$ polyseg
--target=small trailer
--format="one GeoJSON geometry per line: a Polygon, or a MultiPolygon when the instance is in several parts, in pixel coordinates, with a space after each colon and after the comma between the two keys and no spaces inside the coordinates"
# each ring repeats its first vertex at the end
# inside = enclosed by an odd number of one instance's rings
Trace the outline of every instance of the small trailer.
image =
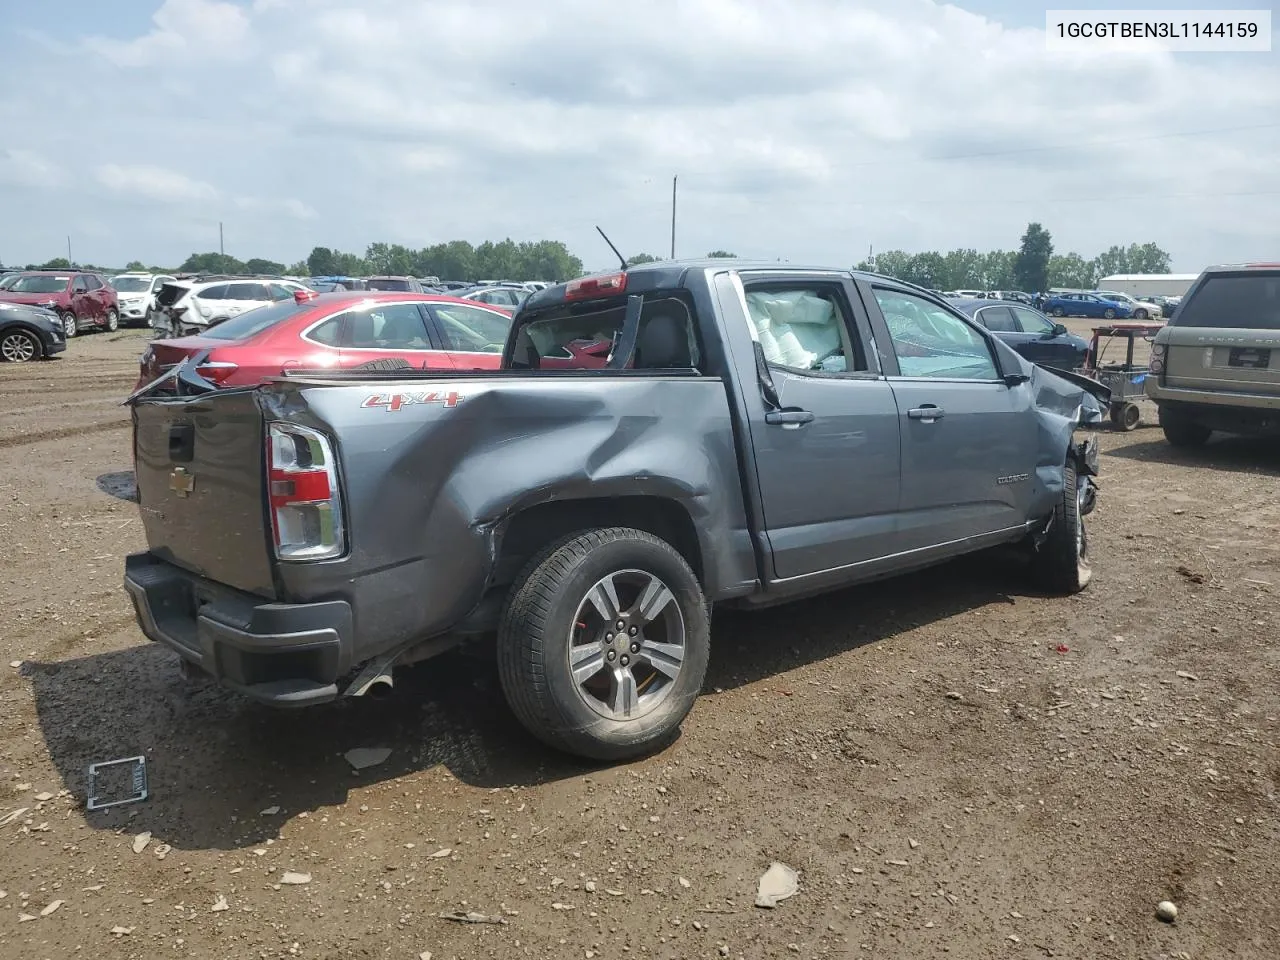
{"type": "Polygon", "coordinates": [[[1116,322],[1093,328],[1089,349],[1085,360],[1084,373],[1111,389],[1110,415],[1112,423],[1118,430],[1131,431],[1137,427],[1141,419],[1141,411],[1137,402],[1146,398],[1145,381],[1149,371],[1148,361],[1138,362],[1135,358],[1135,346],[1138,338],[1150,344],[1157,333],[1166,324],[1153,322],[1116,322]],[[1108,349],[1115,340],[1125,340],[1123,360],[1107,358],[1108,349]]]}

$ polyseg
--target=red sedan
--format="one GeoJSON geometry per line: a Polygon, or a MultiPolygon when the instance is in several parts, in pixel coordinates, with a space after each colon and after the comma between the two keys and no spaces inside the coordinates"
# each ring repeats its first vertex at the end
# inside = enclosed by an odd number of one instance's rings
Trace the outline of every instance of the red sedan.
{"type": "Polygon", "coordinates": [[[222,387],[252,385],[291,369],[354,368],[375,360],[398,359],[417,369],[497,369],[512,316],[505,310],[451,297],[397,292],[345,291],[325,294],[298,294],[295,298],[254,309],[212,327],[198,335],[152,342],[143,356],[138,387],[147,384],[188,357],[210,350],[197,372],[222,387]]]}

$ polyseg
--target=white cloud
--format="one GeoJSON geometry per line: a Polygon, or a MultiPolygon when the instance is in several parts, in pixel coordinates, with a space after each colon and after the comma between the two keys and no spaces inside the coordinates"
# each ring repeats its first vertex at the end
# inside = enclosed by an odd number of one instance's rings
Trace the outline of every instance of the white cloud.
{"type": "Polygon", "coordinates": [[[216,200],[218,196],[216,189],[210,184],[190,178],[176,171],[150,165],[132,165],[106,164],[98,167],[95,172],[97,180],[103,185],[117,193],[159,202],[175,204],[196,203],[216,200]]]}
{"type": "Polygon", "coordinates": [[[90,47],[112,62],[124,67],[166,66],[170,67],[184,65],[188,56],[195,56],[206,60],[243,57],[249,54],[250,14],[238,4],[216,0],[165,0],[152,18],[155,25],[148,33],[127,42],[114,42],[96,38],[90,39],[90,47]]]}
{"type": "MultiPolygon", "coordinates": [[[[875,248],[1013,247],[1032,218],[1052,230],[1057,248],[1091,255],[1113,244],[1153,240],[1170,250],[1179,269],[1262,254],[1257,226],[1280,219],[1280,200],[1266,162],[1280,147],[1280,127],[1240,129],[1280,119],[1280,68],[1272,56],[1050,54],[1038,29],[1015,29],[933,0],[664,0],[628,7],[583,0],[437,0],[429,5],[380,0],[168,0],[157,8],[152,29],[133,38],[85,40],[92,55],[67,56],[27,43],[27,59],[0,69],[0,87],[45,97],[12,97],[0,106],[2,127],[31,131],[23,148],[68,164],[89,141],[112,162],[72,184],[128,208],[109,257],[178,260],[220,220],[254,247],[236,254],[293,261],[318,244],[358,250],[375,239],[419,245],[454,238],[562,238],[591,265],[609,260],[592,227],[598,222],[630,251],[667,249],[671,175],[680,174],[679,252],[689,255],[720,247],[755,256],[848,264],[875,248]],[[76,133],[36,121],[49,97],[81,105],[76,133]],[[147,219],[140,203],[168,203],[147,219]]],[[[41,210],[79,202],[51,192],[41,210]]]]}
{"type": "Polygon", "coordinates": [[[0,152],[0,184],[16,187],[50,188],[58,186],[64,182],[64,173],[60,166],[37,152],[28,149],[16,148],[8,148],[0,152]]]}

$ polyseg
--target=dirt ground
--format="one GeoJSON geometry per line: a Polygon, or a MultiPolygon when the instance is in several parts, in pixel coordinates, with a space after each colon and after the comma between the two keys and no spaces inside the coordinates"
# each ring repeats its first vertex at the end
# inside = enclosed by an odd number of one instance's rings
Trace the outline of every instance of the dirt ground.
{"type": "Polygon", "coordinates": [[[0,369],[0,580],[0,957],[498,958],[878,957],[1269,958],[1280,956],[1280,623],[1280,449],[1253,441],[1217,440],[1196,454],[1173,452],[1156,427],[1103,436],[1102,491],[1091,529],[1095,580],[1084,594],[1067,600],[1036,595],[1007,559],[988,557],[755,615],[716,613],[707,688],[673,747],[640,763],[592,768],[548,751],[523,732],[503,704],[492,666],[454,655],[402,675],[392,696],[282,714],[182,679],[173,656],[142,638],[120,584],[123,556],[144,546],[135,506],[119,498],[130,468],[127,410],[117,404],[133,383],[141,333],[74,339],[64,360],[0,369]],[[151,799],[108,812],[85,811],[87,764],[137,754],[147,756],[151,799]],[[775,860],[800,870],[800,892],[771,911],[753,907],[757,877],[775,860]],[[387,761],[355,774],[342,755],[354,747],[390,747],[387,761]],[[439,918],[447,911],[477,911],[503,922],[471,925],[439,918]],[[1173,925],[1155,919],[1154,905],[1170,898],[1181,911],[1173,925]],[[307,884],[282,883],[286,871],[310,875],[307,884]]]}

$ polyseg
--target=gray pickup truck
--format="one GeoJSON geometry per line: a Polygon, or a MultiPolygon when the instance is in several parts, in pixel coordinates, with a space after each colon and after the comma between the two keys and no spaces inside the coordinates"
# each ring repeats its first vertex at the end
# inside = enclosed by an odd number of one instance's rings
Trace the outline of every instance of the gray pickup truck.
{"type": "Polygon", "coordinates": [[[355,370],[305,372],[252,387],[217,390],[197,376],[198,356],[131,397],[139,503],[150,550],[127,558],[125,584],[144,634],[177,652],[187,667],[269,705],[301,706],[386,688],[395,666],[423,659],[464,641],[495,648],[503,689],[519,721],[548,744],[589,758],[614,759],[649,751],[672,737],[695,701],[708,663],[712,605],[765,606],[907,571],[1000,544],[1023,544],[1044,589],[1068,594],[1085,588],[1090,574],[1084,518],[1094,506],[1097,447],[1091,431],[1105,409],[1106,389],[1090,380],[1033,366],[941,299],[920,288],[872,274],[717,260],[653,264],[558,285],[532,295],[515,318],[498,371],[355,370]]]}

